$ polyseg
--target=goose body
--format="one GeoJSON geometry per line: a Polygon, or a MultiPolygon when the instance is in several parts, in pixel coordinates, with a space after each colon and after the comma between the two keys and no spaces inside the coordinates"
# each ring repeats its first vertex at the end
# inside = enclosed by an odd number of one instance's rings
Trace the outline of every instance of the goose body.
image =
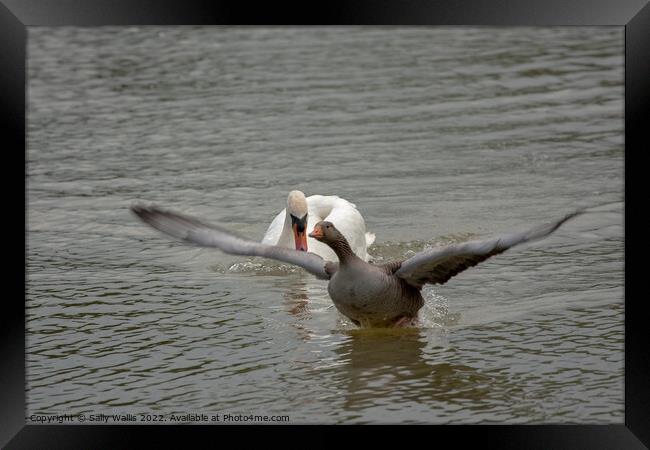
{"type": "Polygon", "coordinates": [[[419,290],[392,274],[385,266],[358,264],[363,261],[358,260],[339,265],[339,269],[334,273],[328,285],[328,292],[337,309],[357,325],[365,327],[382,326],[390,326],[416,317],[419,310],[424,304],[424,300],[419,290]]]}
{"type": "Polygon", "coordinates": [[[218,248],[227,253],[232,254],[264,257],[300,266],[318,278],[328,280],[328,292],[337,309],[356,324],[363,327],[381,327],[406,325],[414,322],[424,302],[420,291],[425,284],[442,284],[466,269],[522,243],[542,239],[580,212],[571,213],[558,220],[522,232],[506,234],[492,239],[465,242],[424,250],[406,259],[379,265],[370,264],[356,254],[345,236],[330,221],[322,221],[315,224],[309,236],[332,250],[338,261],[326,260],[317,254],[276,245],[261,243],[239,237],[219,227],[202,222],[195,218],[154,207],[132,206],[132,211],[144,222],[164,233],[187,244],[218,248]]]}
{"type": "MultiPolygon", "coordinates": [[[[355,204],[337,196],[312,195],[306,198],[301,191],[292,191],[287,201],[287,207],[278,213],[269,226],[262,240],[262,244],[273,245],[288,248],[294,248],[296,240],[292,226],[291,213],[298,219],[306,214],[307,219],[306,230],[312,230],[319,221],[328,221],[335,224],[337,228],[346,238],[355,254],[365,261],[371,259],[366,249],[375,241],[375,235],[366,231],[365,221],[355,204]]],[[[307,236],[305,250],[316,254],[327,260],[334,261],[339,259],[330,247],[312,238],[307,236]]]]}

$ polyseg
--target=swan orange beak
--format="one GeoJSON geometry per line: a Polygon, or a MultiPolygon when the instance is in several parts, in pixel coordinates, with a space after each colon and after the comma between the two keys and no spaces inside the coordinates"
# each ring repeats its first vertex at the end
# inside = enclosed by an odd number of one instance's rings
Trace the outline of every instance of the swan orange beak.
{"type": "Polygon", "coordinates": [[[323,233],[322,227],[321,227],[318,225],[316,225],[313,230],[309,235],[311,237],[316,239],[320,239],[324,236],[323,233]]]}
{"type": "Polygon", "coordinates": [[[308,251],[307,242],[306,230],[307,224],[307,216],[306,214],[300,219],[295,216],[291,213],[292,228],[294,235],[295,246],[296,250],[301,251],[308,251]]]}
{"type": "Polygon", "coordinates": [[[292,226],[294,234],[295,246],[296,250],[301,251],[307,251],[307,236],[304,228],[300,229],[300,227],[296,224],[292,226]]]}

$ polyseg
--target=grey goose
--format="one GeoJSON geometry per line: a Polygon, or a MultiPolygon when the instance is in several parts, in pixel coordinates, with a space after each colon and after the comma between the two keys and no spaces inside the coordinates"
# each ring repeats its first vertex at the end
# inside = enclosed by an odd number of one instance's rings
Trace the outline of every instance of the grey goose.
{"type": "Polygon", "coordinates": [[[464,242],[424,250],[406,259],[376,265],[365,261],[354,253],[346,239],[331,222],[323,221],[317,223],[309,236],[329,246],[338,257],[339,262],[327,261],[314,253],[261,243],[238,236],[217,226],[205,223],[193,217],[162,209],[156,206],[135,205],[130,208],[143,222],[171,237],[191,245],[217,248],[228,254],[263,257],[299,266],[320,279],[329,280],[328,292],[336,308],[359,327],[380,327],[403,326],[415,323],[418,312],[424,304],[421,290],[425,284],[443,284],[464,270],[517,245],[546,237],[568,220],[582,212],[578,211],[566,215],[560,219],[522,232],[512,233],[489,239],[464,242]]]}

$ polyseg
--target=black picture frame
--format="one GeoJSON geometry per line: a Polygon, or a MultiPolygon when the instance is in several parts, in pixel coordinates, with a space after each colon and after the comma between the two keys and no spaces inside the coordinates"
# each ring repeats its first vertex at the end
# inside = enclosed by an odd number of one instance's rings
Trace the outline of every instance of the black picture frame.
{"type": "MultiPolygon", "coordinates": [[[[368,0],[353,2],[331,1],[320,4],[292,4],[188,0],[182,1],[160,0],[0,0],[0,111],[5,144],[3,191],[5,237],[4,254],[7,263],[4,273],[4,299],[0,316],[0,447],[9,449],[36,448],[116,448],[133,447],[133,440],[139,438],[150,447],[191,436],[217,443],[224,443],[224,432],[236,428],[235,434],[241,442],[261,431],[272,434],[287,431],[286,427],[224,427],[163,425],[99,426],[77,425],[25,425],[25,254],[28,241],[25,192],[26,181],[26,55],[27,27],[72,25],[77,26],[123,25],[240,24],[272,25],[276,24],[437,25],[563,26],[625,26],[625,422],[617,425],[571,425],[437,426],[425,429],[425,435],[439,446],[443,438],[462,446],[469,443],[496,448],[566,448],[605,449],[644,448],[650,445],[650,355],[644,303],[646,295],[634,291],[634,273],[645,267],[631,263],[634,253],[642,251],[632,244],[631,236],[640,236],[640,223],[632,221],[634,193],[631,185],[635,170],[641,170],[640,157],[650,148],[646,135],[650,122],[650,5],[647,0],[449,0],[425,1],[409,0],[390,3],[368,0]]],[[[336,440],[339,428],[311,426],[289,430],[295,441],[325,444],[320,439],[333,432],[336,440]]],[[[373,434],[402,436],[403,431],[392,427],[375,427],[373,434]]]]}

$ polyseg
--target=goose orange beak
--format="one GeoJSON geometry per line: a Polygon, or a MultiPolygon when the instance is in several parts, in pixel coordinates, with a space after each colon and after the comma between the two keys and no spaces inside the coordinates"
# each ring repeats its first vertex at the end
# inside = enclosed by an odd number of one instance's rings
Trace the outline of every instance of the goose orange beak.
{"type": "Polygon", "coordinates": [[[309,235],[311,237],[317,239],[319,239],[323,237],[323,231],[321,227],[317,225],[318,226],[315,226],[313,230],[309,235]]]}

